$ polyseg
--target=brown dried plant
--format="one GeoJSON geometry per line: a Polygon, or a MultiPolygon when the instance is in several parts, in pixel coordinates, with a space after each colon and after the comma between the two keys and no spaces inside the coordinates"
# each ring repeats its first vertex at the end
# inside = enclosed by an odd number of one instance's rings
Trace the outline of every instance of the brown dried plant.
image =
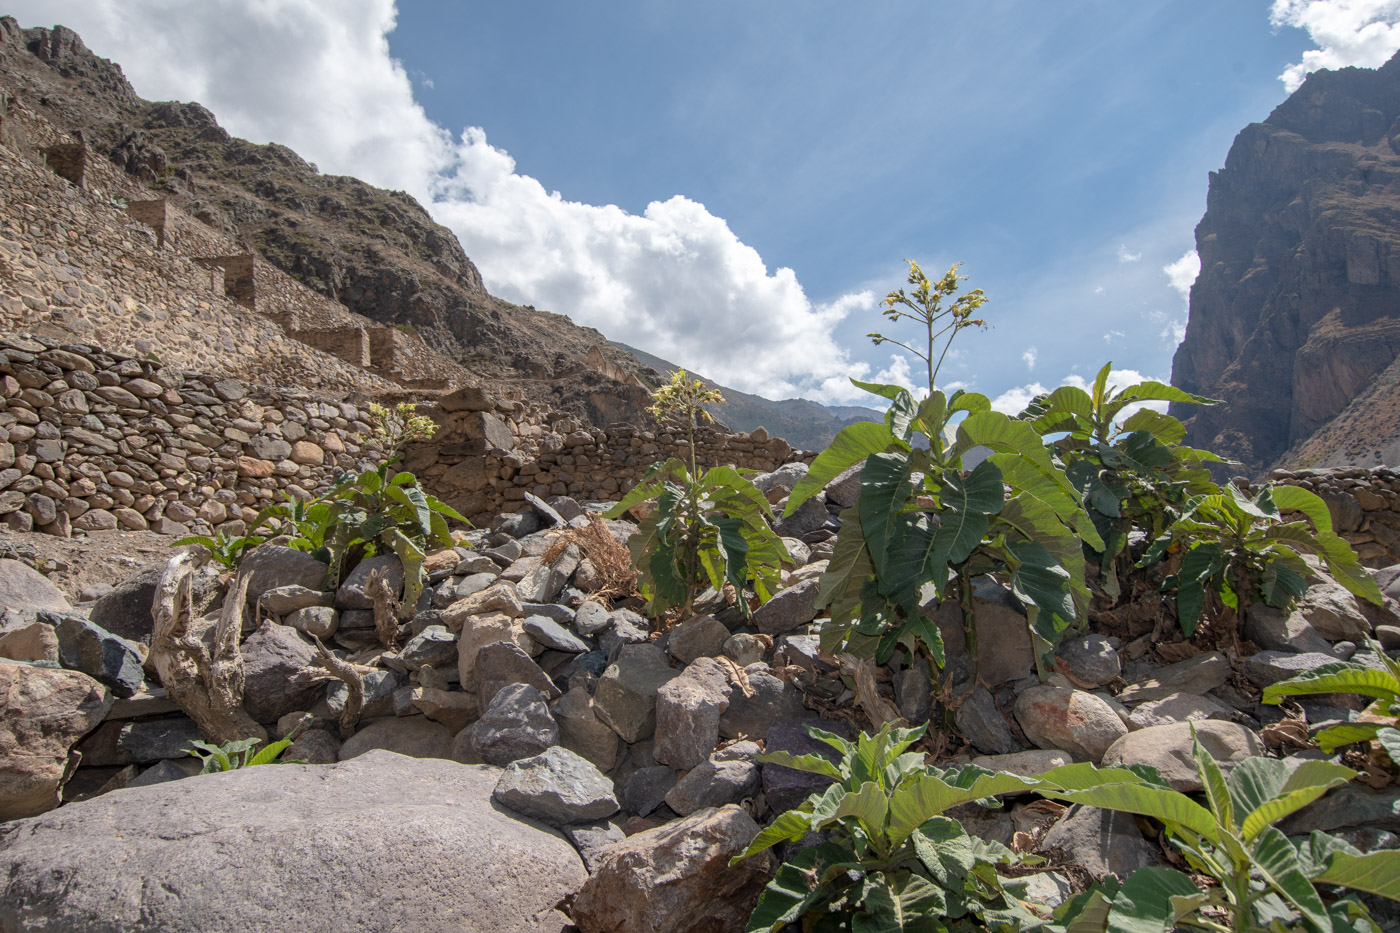
{"type": "Polygon", "coordinates": [[[591,594],[610,603],[636,594],[638,574],[627,546],[618,541],[608,528],[607,522],[590,515],[589,523],[584,527],[563,529],[541,559],[544,564],[553,563],[570,545],[576,545],[582,554],[595,568],[600,586],[591,594]]]}

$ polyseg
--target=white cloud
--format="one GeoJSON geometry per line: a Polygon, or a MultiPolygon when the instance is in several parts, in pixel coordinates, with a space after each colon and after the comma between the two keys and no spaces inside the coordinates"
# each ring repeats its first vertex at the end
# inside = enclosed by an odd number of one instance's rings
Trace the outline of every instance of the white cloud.
{"type": "Polygon", "coordinates": [[[867,377],[869,365],[853,361],[832,336],[832,328],[853,310],[875,307],[875,294],[863,290],[822,304],[809,299],[791,269],[769,270],[760,255],[705,206],[680,194],[651,202],[640,216],[617,207],[569,201],[528,175],[518,174],[511,155],[489,144],[485,130],[469,126],[457,136],[431,121],[414,98],[413,80],[390,54],[386,36],[395,27],[395,0],[257,0],[206,0],[171,11],[169,0],[132,0],[118,5],[92,0],[12,0],[9,11],[25,25],[61,22],[78,31],[95,52],[119,61],[141,96],[201,101],[237,136],[286,144],[327,172],[353,174],[379,186],[407,190],[456,233],[494,294],[559,313],[742,390],[779,398],[805,393],[842,401],[862,396],[846,379],[867,377]]]}
{"type": "Polygon", "coordinates": [[[1304,29],[1319,48],[1305,51],[1301,62],[1290,65],[1279,77],[1290,93],[1300,87],[1308,73],[1321,69],[1335,69],[1350,66],[1377,67],[1385,63],[1400,47],[1400,3],[1395,0],[1274,0],[1270,10],[1270,23],[1276,27],[1286,26],[1304,29]]]}
{"type": "Polygon", "coordinates": [[[1036,346],[1032,346],[1023,351],[1021,357],[1027,367],[1028,371],[1033,370],[1037,361],[1038,353],[1036,346]]]}
{"type": "Polygon", "coordinates": [[[1106,332],[1103,336],[1105,343],[1111,344],[1116,340],[1120,340],[1126,336],[1125,331],[1113,329],[1106,332]]]}
{"type": "Polygon", "coordinates": [[[1183,254],[1179,259],[1163,267],[1163,271],[1167,276],[1172,287],[1178,291],[1184,299],[1189,299],[1190,289],[1199,274],[1201,265],[1198,253],[1193,249],[1183,254]]]}
{"type": "Polygon", "coordinates": [[[1093,294],[1100,295],[1105,293],[1105,289],[1103,285],[1097,285],[1093,290],[1093,294]]]}
{"type": "Polygon", "coordinates": [[[1142,257],[1142,252],[1133,253],[1128,250],[1125,244],[1119,244],[1116,254],[1117,258],[1120,263],[1132,263],[1140,261],[1142,257]]]}
{"type": "MultiPolygon", "coordinates": [[[[991,400],[992,409],[1009,414],[1018,414],[1036,396],[1050,392],[1057,386],[1047,387],[1038,381],[1008,389],[991,400]]],[[[1146,381],[1169,382],[1167,379],[1150,377],[1131,369],[1111,369],[1107,385],[1111,391],[1146,381]]],[[[1151,408],[1165,413],[1168,402],[1148,402],[1126,406],[1118,418],[1120,422],[1142,408],[1151,408]]],[[[1060,385],[1073,385],[1087,391],[1091,390],[1092,380],[1072,373],[1061,380],[1060,385]]]]}

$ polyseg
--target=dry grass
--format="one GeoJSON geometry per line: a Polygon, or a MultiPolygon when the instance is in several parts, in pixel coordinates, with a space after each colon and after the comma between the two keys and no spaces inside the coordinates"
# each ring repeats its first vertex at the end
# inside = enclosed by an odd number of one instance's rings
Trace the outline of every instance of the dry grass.
{"type": "Polygon", "coordinates": [[[590,515],[589,525],[576,529],[565,529],[557,536],[549,549],[542,557],[543,563],[550,563],[559,557],[571,545],[578,547],[583,557],[592,564],[596,572],[596,582],[593,595],[609,602],[636,595],[638,574],[633,564],[629,549],[615,538],[604,521],[590,515]]]}

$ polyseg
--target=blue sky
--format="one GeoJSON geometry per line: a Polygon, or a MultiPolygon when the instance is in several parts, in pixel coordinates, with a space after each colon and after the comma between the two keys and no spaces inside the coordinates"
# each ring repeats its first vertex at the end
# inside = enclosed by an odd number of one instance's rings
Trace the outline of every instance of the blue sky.
{"type": "Polygon", "coordinates": [[[902,282],[906,256],[936,274],[960,260],[972,286],[986,290],[989,331],[964,335],[942,378],[1015,404],[1037,388],[1091,375],[1102,363],[1163,379],[1185,322],[1194,227],[1205,207],[1208,172],[1221,166],[1235,133],[1271,112],[1310,67],[1381,63],[1400,43],[1400,1],[1373,0],[1197,0],[1118,2],[840,3],[822,0],[682,4],[621,0],[607,4],[268,0],[128,0],[11,0],[7,8],[26,26],[61,22],[76,29],[96,52],[119,60],[143,97],[202,101],[237,135],[287,143],[323,168],[410,191],[458,234],[495,294],[557,312],[748,392],[859,402],[846,377],[922,380],[920,371],[863,336],[883,326],[877,300],[902,282]]]}

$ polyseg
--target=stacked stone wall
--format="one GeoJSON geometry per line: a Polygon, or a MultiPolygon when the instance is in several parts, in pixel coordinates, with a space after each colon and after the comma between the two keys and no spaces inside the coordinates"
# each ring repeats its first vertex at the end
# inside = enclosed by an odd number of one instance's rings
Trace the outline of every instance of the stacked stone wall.
{"type": "MultiPolygon", "coordinates": [[[[428,412],[440,427],[432,442],[412,447],[405,462],[435,494],[475,521],[520,509],[527,492],[540,496],[566,495],[582,501],[614,501],[631,489],[653,463],[673,457],[688,459],[689,453],[684,433],[643,428],[623,422],[601,428],[591,427],[566,414],[506,398],[498,398],[479,389],[464,389],[441,398],[428,412]]],[[[794,450],[781,438],[769,438],[763,429],[734,435],[705,426],[697,434],[697,458],[701,469],[722,464],[766,472],[797,459],[810,463],[816,454],[794,450]]]]}
{"type": "Polygon", "coordinates": [[[167,203],[166,199],[131,200],[127,206],[127,212],[133,219],[150,227],[156,235],[157,247],[165,246],[167,219],[167,203]]]}
{"type": "MultiPolygon", "coordinates": [[[[1335,531],[1352,545],[1363,565],[1377,569],[1400,563],[1400,471],[1383,466],[1375,468],[1355,467],[1273,471],[1268,478],[1276,483],[1299,486],[1315,493],[1327,504],[1335,531]]],[[[1238,481],[1245,489],[1253,489],[1249,484],[1238,481]]]]}
{"type": "MultiPolygon", "coordinates": [[[[66,342],[91,344],[136,358],[156,353],[167,364],[190,371],[229,375],[255,382],[340,390],[393,391],[395,384],[286,336],[274,322],[239,307],[223,295],[221,277],[211,289],[211,272],[194,262],[191,254],[224,255],[238,253],[238,245],[171,207],[167,209],[166,248],[162,249],[152,228],[133,219],[92,181],[94,173],[119,170],[98,160],[89,160],[87,188],[77,188],[6,146],[0,150],[0,281],[0,328],[10,334],[32,332],[66,342]]],[[[280,286],[325,300],[279,273],[267,277],[269,294],[276,295],[280,286]]],[[[150,194],[128,185],[123,194],[150,194]]]]}
{"type": "Polygon", "coordinates": [[[46,164],[50,170],[73,185],[80,187],[84,186],[84,178],[87,159],[86,148],[78,142],[44,147],[43,154],[46,164]]]}
{"type": "Polygon", "coordinates": [[[246,385],[235,379],[191,375],[157,363],[82,345],[37,338],[0,338],[0,491],[0,514],[11,528],[67,535],[75,530],[153,529],[171,536],[216,529],[236,533],[263,508],[291,495],[304,497],[325,487],[343,472],[362,469],[383,458],[362,440],[370,431],[368,410],[346,398],[246,385]]]}

